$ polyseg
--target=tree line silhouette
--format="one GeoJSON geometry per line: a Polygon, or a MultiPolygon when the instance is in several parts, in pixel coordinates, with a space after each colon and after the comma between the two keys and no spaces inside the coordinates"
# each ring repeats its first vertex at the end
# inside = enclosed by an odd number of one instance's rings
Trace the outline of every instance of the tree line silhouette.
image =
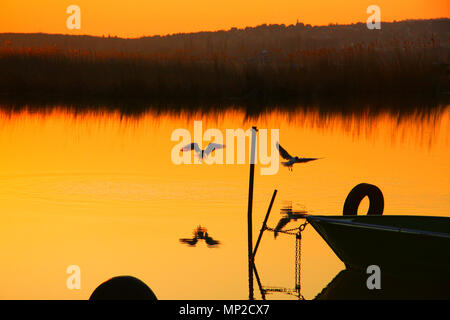
{"type": "Polygon", "coordinates": [[[364,23],[315,27],[298,23],[294,25],[264,25],[242,29],[233,28],[227,31],[205,32],[125,39],[113,37],[104,37],[38,34],[0,34],[0,93],[2,99],[29,98],[105,100],[131,99],[148,102],[161,101],[176,101],[186,105],[198,103],[219,103],[227,105],[253,104],[260,107],[281,104],[313,104],[342,105],[359,101],[367,105],[378,105],[382,100],[394,104],[398,101],[413,101],[433,105],[439,100],[449,98],[450,19],[412,20],[382,24],[381,30],[368,30],[364,23]]]}

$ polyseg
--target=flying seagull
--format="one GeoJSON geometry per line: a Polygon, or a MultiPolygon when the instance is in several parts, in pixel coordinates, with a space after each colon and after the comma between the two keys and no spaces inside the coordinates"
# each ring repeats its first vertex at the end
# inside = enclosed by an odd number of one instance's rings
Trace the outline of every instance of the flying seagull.
{"type": "Polygon", "coordinates": [[[285,225],[287,225],[291,220],[296,221],[297,219],[304,218],[307,211],[305,210],[299,210],[293,211],[292,208],[292,204],[291,204],[287,206],[286,206],[281,209],[281,213],[285,215],[279,220],[279,221],[277,225],[274,230],[274,237],[276,238],[278,234],[282,229],[285,225]]]}
{"type": "Polygon", "coordinates": [[[298,156],[293,157],[277,142],[276,146],[279,151],[279,152],[283,159],[288,160],[288,161],[281,163],[288,168],[292,172],[293,164],[298,163],[303,163],[320,159],[321,158],[302,158],[296,157],[298,156]]]}
{"type": "Polygon", "coordinates": [[[199,159],[204,159],[216,149],[221,149],[225,147],[225,145],[214,143],[210,143],[204,150],[200,149],[199,145],[197,143],[193,142],[183,147],[180,151],[189,151],[194,150],[197,155],[199,159]]]}

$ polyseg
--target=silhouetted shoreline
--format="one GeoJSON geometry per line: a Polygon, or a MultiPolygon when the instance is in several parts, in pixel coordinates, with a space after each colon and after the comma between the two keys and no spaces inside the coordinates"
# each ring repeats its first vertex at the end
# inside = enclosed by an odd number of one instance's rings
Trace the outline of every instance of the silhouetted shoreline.
{"type": "Polygon", "coordinates": [[[0,79],[0,99],[11,105],[15,101],[35,101],[39,103],[89,104],[126,105],[126,112],[138,112],[147,104],[172,105],[176,108],[185,109],[200,105],[218,107],[240,106],[256,114],[274,106],[284,108],[295,105],[314,106],[327,111],[356,111],[390,104],[401,110],[414,110],[423,105],[434,106],[449,103],[450,83],[448,30],[450,26],[450,19],[437,19],[383,23],[381,30],[370,30],[362,23],[344,26],[332,25],[321,27],[313,27],[300,24],[290,26],[278,25],[223,31],[133,39],[126,39],[79,36],[31,34],[0,34],[0,68],[5,76],[0,79]]]}

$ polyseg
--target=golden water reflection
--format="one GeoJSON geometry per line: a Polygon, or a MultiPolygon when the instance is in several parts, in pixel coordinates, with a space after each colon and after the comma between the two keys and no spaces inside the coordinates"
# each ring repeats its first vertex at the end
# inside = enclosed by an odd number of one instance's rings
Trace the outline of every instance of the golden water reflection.
{"type": "MultiPolygon", "coordinates": [[[[425,116],[416,113],[403,117],[390,114],[347,116],[322,115],[316,112],[290,113],[274,112],[250,120],[241,111],[231,111],[218,114],[176,115],[150,113],[138,118],[123,118],[119,114],[90,112],[75,114],[62,110],[45,113],[0,113],[0,238],[2,243],[0,273],[1,299],[86,299],[101,282],[114,276],[127,274],[135,276],[147,283],[160,299],[244,299],[248,298],[247,277],[247,225],[248,165],[174,165],[171,160],[171,150],[177,142],[171,141],[171,133],[177,128],[193,129],[193,120],[203,120],[203,130],[216,127],[225,133],[226,128],[250,128],[253,124],[259,128],[280,129],[280,144],[297,155],[325,157],[319,161],[296,166],[292,173],[282,166],[274,176],[261,176],[256,165],[254,212],[254,234],[257,235],[273,191],[279,190],[268,225],[273,227],[279,219],[283,201],[291,201],[316,214],[341,214],[346,195],[357,183],[366,182],[378,185],[385,195],[385,214],[403,214],[450,216],[449,108],[441,112],[425,116]],[[205,226],[222,244],[217,248],[209,248],[204,242],[192,247],[179,243],[179,237],[188,236],[198,225],[205,226]],[[69,290],[66,286],[66,267],[79,264],[81,271],[81,290],[69,290]]],[[[314,298],[344,266],[311,227],[304,231],[302,246],[302,295],[308,299],[314,298]]],[[[263,285],[292,287],[294,283],[294,239],[283,234],[274,239],[272,234],[265,233],[256,260],[263,285]]],[[[287,298],[281,295],[268,298],[287,298]]]]}

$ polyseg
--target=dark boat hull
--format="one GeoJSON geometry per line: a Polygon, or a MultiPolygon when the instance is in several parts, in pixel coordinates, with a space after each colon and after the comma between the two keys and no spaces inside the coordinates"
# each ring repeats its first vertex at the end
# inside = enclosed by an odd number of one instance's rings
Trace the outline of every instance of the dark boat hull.
{"type": "Polygon", "coordinates": [[[419,272],[430,272],[439,276],[450,276],[450,218],[440,217],[409,216],[306,216],[308,221],[327,243],[348,269],[365,270],[370,265],[378,265],[383,273],[404,274],[419,272]]]}
{"type": "Polygon", "coordinates": [[[450,300],[450,282],[434,277],[430,277],[429,273],[422,273],[414,274],[414,279],[410,276],[405,277],[391,276],[383,274],[381,284],[382,290],[368,290],[366,283],[368,276],[365,272],[360,272],[352,270],[343,270],[314,298],[317,300],[408,300],[423,300],[427,299],[440,300],[450,300]]]}

